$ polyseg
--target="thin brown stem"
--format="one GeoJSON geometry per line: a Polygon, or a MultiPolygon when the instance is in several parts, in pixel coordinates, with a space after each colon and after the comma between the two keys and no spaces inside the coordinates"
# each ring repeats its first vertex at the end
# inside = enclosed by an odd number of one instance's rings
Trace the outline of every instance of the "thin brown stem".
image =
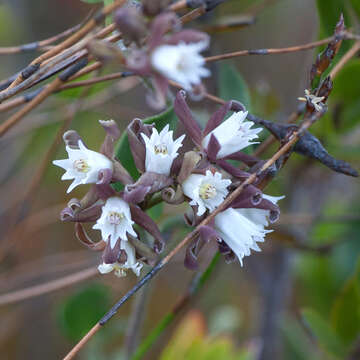
{"type": "Polygon", "coordinates": [[[62,139],[63,134],[68,130],[76,114],[81,108],[84,102],[84,98],[88,94],[89,88],[86,88],[80,96],[78,101],[72,106],[65,120],[57,132],[53,141],[42,160],[40,165],[32,179],[29,187],[26,192],[20,205],[20,209],[15,220],[16,227],[10,230],[10,233],[7,237],[9,241],[3,241],[0,247],[0,261],[5,255],[9,248],[13,246],[23,238],[23,234],[28,232],[27,231],[26,223],[23,223],[23,218],[26,218],[31,209],[31,205],[41,184],[43,178],[48,168],[49,164],[54,157],[62,139]],[[21,222],[22,232],[21,236],[18,234],[19,221],[21,222]]]}
{"type": "Polygon", "coordinates": [[[7,294],[0,295],[0,305],[10,304],[21,301],[48,293],[74,284],[85,280],[90,278],[98,274],[98,271],[96,267],[92,266],[92,267],[86,269],[64,277],[59,279],[50,281],[43,284],[37,285],[27,288],[7,293],[7,294]]]}
{"type": "MultiPolygon", "coordinates": [[[[116,9],[124,4],[126,0],[115,0],[113,3],[103,8],[101,12],[96,15],[84,25],[81,29],[64,41],[47,52],[46,52],[32,61],[29,65],[29,67],[39,65],[46,60],[55,56],[76,43],[85,36],[105,19],[105,17],[111,13],[116,9]]],[[[24,80],[23,73],[22,71],[19,76],[12,82],[8,88],[9,89],[13,88],[24,80]]]]}
{"type": "Polygon", "coordinates": [[[76,354],[80,351],[93,336],[100,330],[101,326],[98,322],[77,344],[65,357],[63,360],[69,360],[73,359],[76,354]]]}
{"type": "Polygon", "coordinates": [[[88,86],[96,84],[103,82],[119,79],[129,76],[129,73],[123,72],[116,72],[118,73],[114,73],[91,79],[76,82],[62,85],[59,89],[60,90],[65,90],[79,87],[88,86]]]}
{"type": "Polygon", "coordinates": [[[353,45],[344,55],[334,67],[329,74],[332,79],[334,79],[339,72],[347,63],[350,60],[359,52],[360,48],[360,41],[358,41],[353,44],[353,45]]]}
{"type": "Polygon", "coordinates": [[[169,11],[174,11],[174,12],[182,10],[187,8],[187,0],[180,0],[170,5],[168,8],[169,11]]]}
{"type": "Polygon", "coordinates": [[[329,37],[324,39],[306,44],[289,47],[283,48],[253,49],[255,50],[243,50],[235,52],[225,54],[217,55],[205,58],[205,62],[210,62],[228,59],[242,56],[257,55],[269,55],[290,53],[307,50],[315,48],[329,43],[334,37],[329,37]]]}
{"type": "Polygon", "coordinates": [[[83,24],[86,23],[93,14],[92,10],[89,15],[81,23],[74,26],[58,34],[43,40],[17,46],[5,47],[0,47],[0,55],[8,55],[27,51],[42,50],[46,49],[50,45],[66,37],[71,35],[80,29],[83,24]]]}

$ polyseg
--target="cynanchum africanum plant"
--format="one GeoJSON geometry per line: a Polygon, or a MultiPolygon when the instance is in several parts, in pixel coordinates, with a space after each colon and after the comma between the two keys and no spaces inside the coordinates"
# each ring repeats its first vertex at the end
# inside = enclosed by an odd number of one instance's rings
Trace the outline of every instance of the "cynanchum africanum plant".
{"type": "MultiPolygon", "coordinates": [[[[166,244],[157,225],[146,212],[155,197],[174,206],[187,202],[190,210],[184,214],[185,222],[192,227],[196,227],[211,213],[244,181],[263,164],[262,160],[243,151],[251,145],[259,143],[260,124],[266,127],[282,142],[289,134],[289,128],[256,119],[247,112],[243,104],[236,101],[228,101],[211,116],[202,130],[185,101],[187,93],[196,100],[206,92],[201,79],[211,75],[201,54],[209,45],[210,39],[207,34],[196,30],[183,30],[178,16],[172,12],[164,12],[151,8],[150,2],[145,2],[141,9],[138,5],[122,7],[115,15],[115,21],[123,36],[121,44],[121,62],[125,68],[143,78],[148,88],[147,102],[154,108],[164,108],[167,103],[173,102],[174,111],[186,132],[176,137],[166,124],[161,130],[138,119],[131,121],[127,128],[127,134],[133,159],[140,176],[135,180],[114,154],[114,145],[121,136],[115,120],[99,121],[107,134],[99,152],[90,150],[77,132],[68,130],[63,136],[69,158],[52,162],[65,170],[61,180],[73,180],[67,192],[82,184],[93,184],[82,200],[72,199],[61,213],[61,220],[75,222],[76,237],[91,249],[103,252],[99,272],[105,274],[114,271],[116,276],[125,276],[130,268],[138,277],[144,264],[153,265],[166,244]],[[82,224],[90,222],[101,233],[101,241],[95,241],[90,238],[82,224]],[[150,245],[143,239],[135,224],[152,236],[154,242],[150,245]],[[183,90],[178,91],[174,98],[169,89],[169,81],[176,82],[183,90]],[[152,10],[160,13],[150,21],[143,15],[152,10]],[[117,191],[116,183],[122,183],[122,191],[117,191]],[[228,160],[236,160],[238,165],[228,160]]],[[[184,264],[191,269],[197,269],[199,252],[208,241],[216,241],[227,262],[237,259],[242,266],[244,257],[250,255],[252,251],[260,251],[259,243],[264,242],[267,233],[273,231],[268,227],[279,219],[280,210],[277,204],[284,196],[271,196],[261,192],[271,171],[259,175],[256,181],[246,186],[244,191],[206,225],[201,226],[195,239],[188,245],[184,264]]],[[[317,92],[305,91],[306,111],[308,115],[322,113],[332,82],[328,79],[320,84],[317,92]]],[[[323,149],[310,134],[305,134],[294,150],[314,154],[323,149]],[[316,143],[316,149],[310,149],[316,143]]],[[[323,64],[327,57],[318,57],[317,75],[325,70],[323,64]]],[[[335,54],[340,43],[335,39],[329,46],[335,54]]]]}
{"type": "MultiPolygon", "coordinates": [[[[113,273],[120,278],[130,270],[139,277],[145,265],[153,266],[104,316],[64,359],[70,360],[99,329],[112,318],[123,304],[148,282],[186,245],[184,265],[196,271],[200,251],[210,242],[217,244],[218,252],[206,270],[198,272],[185,295],[144,343],[146,349],[187,303],[208,277],[220,252],[227,262],[236,261],[243,265],[244,257],[261,250],[261,245],[280,215],[278,201],[285,197],[262,192],[294,152],[319,161],[334,171],[352,176],[358,176],[357,171],[344,161],[333,158],[319,140],[307,130],[326,113],[328,100],[336,75],[360,49],[359,36],[347,30],[341,14],[332,37],[315,42],[279,49],[254,49],[203,57],[203,53],[209,49],[212,40],[208,33],[183,26],[214,8],[226,0],[111,0],[83,25],[55,37],[56,41],[71,33],[70,37],[57,45],[45,48],[55,42],[54,38],[21,46],[0,49],[9,53],[39,49],[46,50],[22,70],[0,83],[0,112],[26,104],[0,125],[0,138],[53,93],[75,87],[83,87],[110,80],[134,77],[145,87],[147,104],[157,113],[152,124],[148,119],[130,119],[122,135],[115,120],[99,120],[106,135],[99,151],[88,149],[86,141],[76,131],[68,130],[75,113],[90,103],[95,107],[97,102],[88,101],[86,90],[79,96],[56,136],[31,184],[20,208],[18,219],[24,218],[39,187],[49,159],[53,159],[59,139],[63,135],[68,158],[52,162],[66,171],[61,179],[70,181],[67,194],[84,184],[88,190],[81,199],[72,198],[61,212],[61,221],[74,223],[76,237],[89,249],[103,252],[97,268],[101,274],[113,273]],[[267,121],[252,114],[238,101],[225,101],[207,92],[202,81],[213,77],[208,64],[213,62],[240,56],[281,54],[315,48],[321,45],[327,46],[317,57],[306,77],[309,81],[297,110],[284,123],[267,121]],[[150,208],[160,203],[175,207],[187,203],[184,220],[191,230],[174,248],[170,249],[156,222],[148,215],[150,208]],[[188,99],[195,101],[205,98],[222,105],[200,126],[188,105],[188,99]],[[259,159],[260,154],[274,139],[269,138],[261,144],[259,134],[266,127],[280,144],[278,149],[269,160],[259,159]],[[67,83],[104,67],[110,62],[122,71],[77,82],[67,83]],[[344,40],[357,40],[335,66],[330,68],[344,40]],[[54,76],[49,83],[9,101],[6,100],[54,76]],[[173,128],[173,112],[180,122],[175,134],[173,128]],[[93,240],[87,230],[90,226],[98,236],[93,240]],[[125,143],[130,145],[123,158],[121,151],[125,143]],[[114,23],[102,26],[113,15],[114,23]],[[259,145],[253,154],[254,144],[259,145]],[[301,118],[299,126],[294,122],[301,118]]],[[[254,22],[242,18],[217,29],[232,29],[254,22]]],[[[240,98],[235,92],[230,98],[240,98]]],[[[201,27],[206,31],[213,31],[208,27],[201,27]]],[[[139,325],[140,317],[134,310],[139,325]]],[[[113,87],[108,93],[113,96],[113,87]]],[[[9,239],[17,237],[11,233],[9,239]]]]}

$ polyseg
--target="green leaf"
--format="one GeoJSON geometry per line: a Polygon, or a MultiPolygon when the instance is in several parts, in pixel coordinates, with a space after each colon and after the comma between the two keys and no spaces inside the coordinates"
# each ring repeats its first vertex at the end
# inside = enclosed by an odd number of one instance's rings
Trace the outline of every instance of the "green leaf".
{"type": "MultiPolygon", "coordinates": [[[[130,145],[128,139],[127,132],[124,132],[121,137],[116,147],[115,154],[122,164],[129,172],[131,176],[136,180],[140,175],[135,165],[130,148],[130,145]]],[[[172,106],[168,108],[168,109],[161,113],[143,120],[144,124],[150,124],[154,123],[156,129],[159,131],[168,123],[171,130],[175,130],[177,122],[177,118],[174,111],[172,106]]],[[[121,189],[121,184],[116,184],[115,189],[120,192],[121,189]]]]}
{"type": "Polygon", "coordinates": [[[156,220],[160,218],[163,213],[164,205],[164,203],[159,203],[148,210],[147,213],[153,220],[156,220]]]}
{"type": "Polygon", "coordinates": [[[341,14],[344,14],[345,24],[348,28],[350,25],[350,20],[347,14],[345,0],[317,0],[317,5],[320,24],[320,32],[321,36],[332,36],[336,25],[339,20],[341,14]]]}
{"type": "Polygon", "coordinates": [[[347,282],[335,301],[331,315],[332,324],[338,334],[348,346],[357,338],[360,331],[360,298],[359,283],[360,273],[358,268],[356,272],[347,282]]]}
{"type": "Polygon", "coordinates": [[[251,108],[251,102],[250,93],[247,85],[241,74],[239,72],[234,65],[228,63],[224,63],[220,65],[219,72],[219,94],[222,99],[227,100],[237,100],[243,103],[249,111],[251,108]]]}
{"type": "Polygon", "coordinates": [[[355,12],[360,19],[360,0],[350,0],[350,2],[355,12]]]}
{"type": "Polygon", "coordinates": [[[68,298],[62,305],[61,303],[58,313],[58,318],[60,322],[62,331],[70,339],[76,341],[85,335],[96,323],[110,307],[110,294],[108,288],[103,285],[98,284],[94,284],[84,288],[68,298]]]}
{"type": "Polygon", "coordinates": [[[360,125],[360,107],[358,99],[358,95],[360,92],[360,63],[356,58],[347,64],[339,73],[334,82],[334,87],[330,99],[332,103],[340,104],[343,111],[341,112],[339,117],[340,121],[337,128],[341,131],[349,130],[359,123],[360,125]]]}
{"type": "Polygon", "coordinates": [[[319,343],[325,350],[341,359],[343,359],[346,353],[346,348],[341,339],[337,335],[334,330],[329,323],[325,320],[315,311],[311,309],[303,309],[302,312],[302,316],[304,320],[310,328],[312,332],[317,339],[319,343]]]}
{"type": "Polygon", "coordinates": [[[285,317],[281,319],[281,325],[282,335],[284,339],[285,352],[284,357],[285,359],[300,360],[315,360],[315,357],[313,355],[314,347],[304,329],[296,318],[290,315],[286,315],[285,317]]]}

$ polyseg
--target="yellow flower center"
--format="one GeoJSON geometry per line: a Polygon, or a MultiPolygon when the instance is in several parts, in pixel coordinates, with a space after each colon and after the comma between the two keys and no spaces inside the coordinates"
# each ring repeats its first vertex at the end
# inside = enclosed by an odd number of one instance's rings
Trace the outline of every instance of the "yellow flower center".
{"type": "Polygon", "coordinates": [[[90,167],[86,161],[87,160],[82,159],[78,159],[74,161],[73,164],[74,169],[78,171],[78,172],[87,173],[90,169],[90,167]]]}
{"type": "Polygon", "coordinates": [[[200,185],[199,193],[200,197],[205,200],[211,199],[215,197],[217,193],[216,188],[212,185],[208,183],[207,183],[200,185]]]}
{"type": "Polygon", "coordinates": [[[125,277],[127,274],[127,269],[126,269],[119,264],[115,263],[117,264],[113,264],[113,267],[115,275],[119,277],[125,277]]]}
{"type": "Polygon", "coordinates": [[[168,150],[166,145],[162,143],[163,144],[155,145],[154,148],[155,154],[161,154],[166,155],[168,154],[168,150]]]}
{"type": "Polygon", "coordinates": [[[125,214],[114,211],[110,211],[107,216],[107,218],[110,224],[113,225],[119,225],[124,218],[124,215],[125,214]]]}

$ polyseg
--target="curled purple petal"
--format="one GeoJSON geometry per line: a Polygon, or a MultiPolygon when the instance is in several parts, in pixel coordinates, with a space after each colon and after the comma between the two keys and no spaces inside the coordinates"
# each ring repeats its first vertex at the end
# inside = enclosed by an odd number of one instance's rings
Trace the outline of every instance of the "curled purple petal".
{"type": "Polygon", "coordinates": [[[104,202],[99,202],[87,208],[78,210],[79,211],[74,212],[71,208],[67,207],[62,210],[60,216],[62,221],[69,222],[69,221],[74,222],[90,222],[95,221],[99,218],[101,214],[101,210],[103,203],[104,202]]]}
{"type": "Polygon", "coordinates": [[[141,172],[145,172],[145,162],[146,150],[144,141],[140,134],[143,133],[150,138],[153,129],[153,125],[149,125],[143,124],[140,119],[134,119],[129,125],[127,129],[129,143],[131,152],[137,169],[141,172]]]}
{"type": "Polygon", "coordinates": [[[112,264],[118,262],[119,262],[120,256],[120,254],[123,261],[125,256],[125,263],[127,257],[125,252],[120,249],[120,247],[121,239],[119,238],[116,242],[115,246],[112,249],[111,244],[110,240],[106,242],[106,246],[102,256],[104,264],[112,264]]]}
{"type": "Polygon", "coordinates": [[[163,174],[159,174],[151,172],[146,172],[135,182],[137,183],[127,185],[126,190],[127,192],[131,192],[135,190],[136,188],[141,187],[151,187],[146,192],[150,194],[159,191],[168,186],[172,185],[173,181],[173,179],[163,174]]]}
{"type": "Polygon", "coordinates": [[[200,237],[197,237],[187,246],[185,254],[184,262],[184,266],[190,270],[197,270],[199,267],[197,255],[195,253],[197,247],[197,243],[200,241],[200,237]]]}
{"type": "Polygon", "coordinates": [[[187,104],[185,100],[186,96],[186,92],[182,90],[177,93],[176,98],[174,104],[174,110],[176,114],[180,120],[183,124],[188,134],[191,138],[195,144],[201,146],[202,132],[199,126],[193,117],[190,109],[187,104]]]}
{"type": "Polygon", "coordinates": [[[105,169],[101,169],[98,174],[98,181],[95,183],[98,185],[103,185],[108,184],[111,182],[113,173],[112,169],[107,168],[105,169]]]}
{"type": "Polygon", "coordinates": [[[75,149],[79,149],[78,144],[79,140],[80,140],[84,143],[82,139],[78,133],[74,130],[67,130],[63,135],[63,139],[65,143],[65,145],[70,147],[71,148],[75,149]]]}
{"type": "Polygon", "coordinates": [[[74,211],[76,211],[82,208],[82,206],[81,201],[76,198],[72,198],[68,203],[67,206],[74,211]]]}
{"type": "Polygon", "coordinates": [[[81,207],[83,209],[89,207],[95,203],[99,200],[99,196],[96,189],[96,185],[95,184],[91,186],[89,190],[85,195],[80,201],[81,207]]]}
{"type": "Polygon", "coordinates": [[[120,130],[117,124],[114,120],[110,119],[112,120],[99,120],[100,125],[103,127],[107,135],[108,135],[115,141],[119,139],[121,134],[120,131],[120,130]]]}
{"type": "Polygon", "coordinates": [[[128,172],[122,165],[119,161],[115,160],[114,159],[113,166],[113,173],[112,177],[114,181],[118,181],[122,183],[123,185],[132,184],[133,182],[133,180],[131,176],[128,172]]]}
{"type": "Polygon", "coordinates": [[[224,160],[228,159],[240,161],[247,165],[247,166],[251,167],[257,164],[257,163],[261,160],[251,155],[246,154],[241,151],[240,151],[229,155],[228,156],[224,158],[224,160]]]}
{"type": "Polygon", "coordinates": [[[261,190],[256,187],[252,185],[247,185],[238,197],[233,201],[231,203],[228,207],[237,208],[253,208],[259,205],[264,199],[262,198],[262,194],[261,190]]]}
{"type": "Polygon", "coordinates": [[[137,206],[133,204],[130,204],[130,209],[132,218],[135,222],[137,224],[141,227],[145,229],[150,235],[154,237],[155,241],[154,244],[154,248],[155,252],[159,253],[163,250],[164,244],[164,240],[161,233],[156,224],[148,215],[137,206]]]}
{"type": "Polygon", "coordinates": [[[217,155],[221,148],[221,146],[214,134],[211,134],[210,138],[206,151],[208,156],[210,160],[211,161],[215,162],[216,160],[217,155]]]}
{"type": "Polygon", "coordinates": [[[197,225],[206,217],[206,213],[200,216],[197,215],[198,210],[198,206],[196,205],[192,206],[190,206],[190,211],[186,213],[184,213],[184,219],[186,224],[192,227],[193,227],[197,225]]]}
{"type": "Polygon", "coordinates": [[[162,198],[167,203],[175,205],[183,203],[185,199],[182,191],[181,186],[178,186],[176,190],[171,187],[164,188],[161,192],[162,198]]]}
{"type": "Polygon", "coordinates": [[[133,188],[128,188],[130,187],[126,185],[124,193],[123,198],[127,203],[131,203],[136,204],[141,202],[144,201],[145,197],[149,192],[151,188],[151,186],[144,186],[140,185],[133,188]]]}
{"type": "Polygon", "coordinates": [[[199,234],[205,243],[210,242],[208,241],[219,239],[220,237],[216,230],[212,227],[207,225],[204,225],[199,228],[199,234]]]}
{"type": "Polygon", "coordinates": [[[199,230],[199,236],[196,238],[187,246],[186,251],[184,262],[185,267],[189,268],[190,270],[194,270],[198,269],[198,256],[201,250],[205,244],[212,240],[219,238],[218,233],[210,226],[201,226],[199,230]]]}
{"type": "Polygon", "coordinates": [[[217,127],[222,123],[226,115],[230,110],[232,106],[232,101],[228,101],[222,106],[212,115],[208,121],[204,130],[203,135],[204,137],[217,127]]]}
{"type": "Polygon", "coordinates": [[[217,165],[218,165],[227,172],[231,175],[241,180],[243,180],[247,179],[250,175],[250,174],[230,164],[224,160],[221,159],[216,161],[217,165]]]}
{"type": "Polygon", "coordinates": [[[82,224],[80,223],[75,223],[75,234],[78,240],[84,245],[91,249],[91,250],[100,251],[104,250],[105,246],[106,246],[106,242],[102,240],[99,242],[95,242],[89,237],[82,224]]]}
{"type": "Polygon", "coordinates": [[[116,193],[114,189],[108,184],[105,184],[101,185],[95,185],[97,194],[99,198],[105,200],[110,197],[115,195],[116,193]]]}
{"type": "Polygon", "coordinates": [[[65,207],[60,213],[60,217],[61,221],[65,222],[68,221],[74,221],[73,218],[74,218],[74,214],[73,210],[69,207],[65,207]]]}
{"type": "Polygon", "coordinates": [[[164,36],[168,31],[173,29],[176,30],[180,28],[181,24],[180,20],[175,13],[168,12],[159,15],[154,19],[151,25],[150,34],[148,40],[148,47],[150,51],[161,44],[164,36]]]}
{"type": "Polygon", "coordinates": [[[189,29],[185,29],[173,34],[165,39],[164,43],[171,45],[176,45],[180,42],[186,43],[186,44],[202,42],[207,42],[211,41],[209,35],[203,32],[196,30],[189,29]]]}
{"type": "Polygon", "coordinates": [[[99,122],[102,126],[106,132],[106,136],[101,148],[100,152],[109,158],[113,158],[114,152],[114,143],[119,139],[120,135],[120,131],[115,121],[113,120],[109,120],[107,121],[103,120],[99,120],[99,122]]]}

